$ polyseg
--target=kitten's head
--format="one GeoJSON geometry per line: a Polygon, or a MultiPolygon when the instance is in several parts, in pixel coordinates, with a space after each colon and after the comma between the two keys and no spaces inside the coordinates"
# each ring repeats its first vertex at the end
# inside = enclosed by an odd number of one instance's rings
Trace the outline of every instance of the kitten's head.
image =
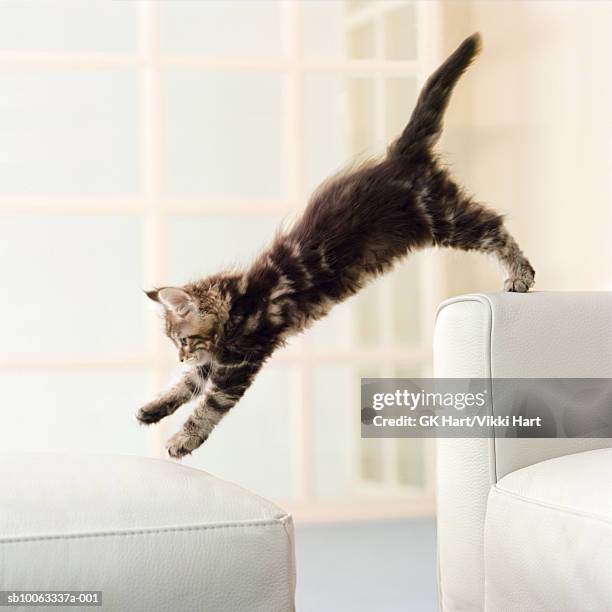
{"type": "Polygon", "coordinates": [[[224,325],[228,317],[228,306],[226,300],[217,287],[211,285],[207,287],[190,285],[182,288],[174,287],[166,287],[146,292],[148,297],[162,306],[164,311],[165,329],[167,335],[177,348],[180,361],[200,365],[208,363],[215,348],[221,337],[224,325]]]}

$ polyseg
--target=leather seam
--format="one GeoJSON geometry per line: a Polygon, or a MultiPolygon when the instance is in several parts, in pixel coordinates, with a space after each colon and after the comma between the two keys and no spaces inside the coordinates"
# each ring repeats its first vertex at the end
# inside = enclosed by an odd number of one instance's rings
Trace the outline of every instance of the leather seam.
{"type": "Polygon", "coordinates": [[[127,536],[142,535],[159,535],[169,533],[174,533],[200,531],[208,531],[226,529],[277,526],[281,526],[286,534],[285,521],[288,515],[274,519],[231,523],[227,523],[216,525],[207,524],[199,525],[191,525],[157,528],[134,529],[66,534],[61,534],[38,536],[27,536],[11,538],[0,538],[0,544],[24,543],[31,542],[61,540],[68,540],[105,537],[127,536]]]}
{"type": "Polygon", "coordinates": [[[492,488],[496,493],[510,497],[522,502],[532,505],[582,518],[592,519],[612,526],[612,520],[595,514],[582,512],[563,506],[529,498],[527,497],[502,488],[495,484],[492,488]]]}
{"type": "MultiPolygon", "coordinates": [[[[488,344],[486,348],[485,363],[488,363],[488,374],[489,386],[492,387],[493,381],[493,352],[492,348],[493,340],[494,318],[494,311],[492,303],[488,296],[481,294],[481,302],[486,304],[488,308],[488,344]]],[[[489,444],[492,449],[491,458],[492,464],[492,474],[495,486],[499,480],[497,466],[497,438],[494,432],[489,444]]],[[[494,395],[491,388],[490,396],[492,416],[494,416],[495,406],[493,405],[494,395]]]]}
{"type": "Polygon", "coordinates": [[[279,520],[282,525],[289,544],[288,551],[288,563],[287,563],[289,591],[288,596],[288,608],[291,612],[295,612],[296,580],[295,544],[295,540],[292,536],[293,522],[291,515],[287,514],[279,520]]]}

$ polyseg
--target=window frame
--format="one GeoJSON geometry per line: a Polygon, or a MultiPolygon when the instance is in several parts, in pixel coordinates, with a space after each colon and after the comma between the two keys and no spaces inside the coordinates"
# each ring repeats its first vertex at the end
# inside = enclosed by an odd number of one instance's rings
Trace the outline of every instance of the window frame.
{"type": "MultiPolygon", "coordinates": [[[[141,217],[144,230],[143,287],[160,285],[168,281],[164,264],[168,249],[164,226],[167,215],[237,215],[296,214],[307,200],[304,151],[304,78],[311,74],[374,77],[377,109],[384,108],[385,78],[412,76],[420,86],[439,59],[440,1],[416,2],[417,34],[417,60],[389,60],[382,58],[384,13],[402,6],[401,1],[374,2],[355,9],[347,23],[359,26],[369,19],[375,24],[377,55],[376,59],[306,59],[302,52],[303,21],[301,0],[281,2],[284,57],[264,59],[210,57],[199,55],[164,55],[160,47],[160,6],[153,0],[139,3],[139,53],[0,53],[0,70],[65,69],[89,71],[128,66],[139,71],[142,110],[141,175],[142,193],[134,197],[0,197],[0,213],[44,214],[120,214],[141,217]],[[286,81],[283,98],[283,149],[286,159],[287,199],[217,201],[166,197],[162,191],[162,70],[185,66],[207,70],[281,73],[286,81]]],[[[392,315],[394,299],[389,283],[381,285],[379,296],[380,345],[376,347],[319,351],[306,334],[276,356],[268,367],[291,365],[290,398],[293,428],[294,456],[280,459],[293,462],[294,499],[281,502],[299,519],[307,520],[415,515],[432,513],[434,494],[433,441],[426,441],[425,486],[416,488],[397,485],[397,440],[384,440],[384,476],[380,482],[368,481],[361,476],[360,457],[354,457],[355,483],[360,498],[336,501],[317,498],[314,485],[312,403],[314,367],[329,364],[358,367],[368,364],[379,363],[382,376],[394,376],[397,366],[425,368],[431,361],[431,332],[423,333],[419,346],[397,347],[392,315]]],[[[166,385],[169,366],[165,339],[159,331],[159,320],[142,300],[149,352],[131,355],[119,354],[111,357],[81,356],[39,358],[0,356],[0,369],[70,369],[148,366],[153,371],[152,393],[166,385]]],[[[444,290],[436,257],[424,256],[420,290],[421,321],[427,330],[433,330],[433,314],[444,290]]],[[[165,423],[148,431],[151,456],[165,457],[164,442],[171,433],[165,423]]],[[[386,120],[382,112],[376,126],[376,134],[383,140],[386,120]]],[[[356,384],[352,391],[354,405],[358,405],[356,384]]]]}

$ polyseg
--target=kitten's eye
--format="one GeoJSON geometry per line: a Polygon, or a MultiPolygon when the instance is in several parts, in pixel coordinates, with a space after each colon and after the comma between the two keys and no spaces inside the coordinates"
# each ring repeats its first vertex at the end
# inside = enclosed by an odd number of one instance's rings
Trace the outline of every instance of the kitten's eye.
{"type": "Polygon", "coordinates": [[[187,346],[188,342],[187,343],[187,338],[180,338],[179,341],[180,345],[184,347],[187,346]]]}

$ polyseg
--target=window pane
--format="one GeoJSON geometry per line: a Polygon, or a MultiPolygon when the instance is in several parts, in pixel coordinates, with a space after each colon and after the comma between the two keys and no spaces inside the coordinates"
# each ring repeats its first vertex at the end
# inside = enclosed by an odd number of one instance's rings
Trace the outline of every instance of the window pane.
{"type": "Polygon", "coordinates": [[[200,278],[208,274],[215,273],[233,266],[246,266],[272,240],[281,221],[279,216],[255,216],[217,217],[213,216],[199,217],[186,215],[171,217],[167,222],[168,240],[168,263],[167,270],[169,282],[180,283],[200,278]]]}
{"type": "MultiPolygon", "coordinates": [[[[204,469],[220,477],[237,483],[265,497],[277,500],[288,500],[293,497],[292,462],[295,443],[292,436],[291,424],[293,407],[290,401],[289,390],[290,368],[269,365],[263,369],[238,405],[226,416],[203,446],[191,456],[183,460],[185,464],[204,469]]],[[[177,432],[193,407],[187,406],[172,418],[172,433],[177,432]]]]}
{"type": "MultiPolygon", "coordinates": [[[[333,307],[330,313],[324,318],[313,326],[312,330],[308,332],[314,348],[323,352],[331,352],[348,349],[352,347],[373,347],[381,342],[380,297],[381,279],[367,286],[348,301],[333,307]]],[[[401,317],[402,331],[413,322],[403,321],[404,312],[397,315],[398,321],[401,317]]]]}
{"type": "Polygon", "coordinates": [[[384,17],[384,55],[386,59],[395,60],[411,60],[416,59],[417,53],[417,33],[416,10],[415,4],[411,2],[396,9],[386,11],[384,17]]]}
{"type": "Polygon", "coordinates": [[[0,446],[4,452],[29,452],[33,451],[56,452],[116,453],[144,455],[148,453],[148,434],[136,421],[134,415],[139,406],[147,400],[149,385],[149,374],[141,368],[104,369],[68,371],[33,370],[0,372],[0,387],[2,391],[0,446]]]}
{"type": "Polygon", "coordinates": [[[355,321],[354,336],[357,344],[364,346],[372,346],[380,342],[381,331],[380,326],[380,288],[382,280],[380,279],[370,284],[358,294],[354,300],[355,316],[355,321]]]}
{"type": "Polygon", "coordinates": [[[365,481],[380,483],[384,482],[385,477],[384,468],[384,446],[385,440],[381,438],[365,438],[360,441],[360,449],[361,453],[360,458],[361,477],[365,481]]]}
{"type": "Polygon", "coordinates": [[[281,55],[281,13],[284,4],[274,0],[265,1],[259,0],[187,1],[174,0],[161,3],[160,8],[161,13],[160,28],[162,52],[184,54],[196,53],[214,56],[264,57],[281,55]]]}
{"type": "MultiPolygon", "coordinates": [[[[382,438],[359,438],[359,474],[362,481],[377,483],[381,483],[385,481],[385,444],[386,440],[382,438]]],[[[370,365],[360,369],[359,374],[359,385],[361,378],[374,378],[383,376],[380,368],[375,365],[370,365]]],[[[359,429],[359,436],[361,435],[361,429],[359,429]]],[[[359,398],[359,406],[361,406],[361,402],[359,398]]]]}
{"type": "Polygon", "coordinates": [[[303,47],[305,57],[309,59],[374,59],[411,60],[416,58],[416,8],[413,2],[390,2],[383,0],[373,0],[347,3],[339,0],[329,0],[324,2],[312,1],[302,3],[304,29],[303,34],[303,47]]]}
{"type": "Polygon", "coordinates": [[[425,439],[419,438],[410,439],[406,438],[399,438],[395,440],[397,457],[397,470],[398,484],[419,487],[424,486],[425,480],[425,439]]]}
{"type": "Polygon", "coordinates": [[[345,9],[343,3],[337,0],[329,0],[324,2],[303,2],[301,6],[303,21],[303,52],[305,57],[310,59],[323,57],[334,58],[346,57],[347,51],[346,37],[342,34],[345,21],[345,9]]]}
{"type": "Polygon", "coordinates": [[[345,367],[331,366],[323,368],[315,368],[313,372],[313,403],[314,443],[315,447],[313,456],[316,496],[323,498],[334,498],[347,497],[354,493],[357,478],[355,461],[360,433],[359,388],[359,378],[354,369],[345,367]]]}
{"type": "Polygon", "coordinates": [[[392,273],[393,279],[395,340],[397,344],[414,346],[418,344],[422,337],[422,329],[421,306],[420,302],[422,289],[421,277],[423,258],[418,254],[411,254],[407,260],[396,266],[392,273]]]}
{"type": "Polygon", "coordinates": [[[16,52],[123,52],[137,51],[138,44],[137,35],[137,25],[139,2],[110,2],[106,0],[48,0],[3,0],[0,4],[0,50],[16,52]]]}
{"type": "Polygon", "coordinates": [[[365,7],[369,4],[375,1],[380,1],[378,0],[346,0],[347,11],[354,13],[360,11],[358,10],[365,7]]]}
{"type": "Polygon", "coordinates": [[[323,2],[302,2],[303,25],[303,46],[304,56],[309,59],[366,59],[375,58],[377,54],[376,43],[376,14],[363,18],[359,15],[360,11],[359,6],[349,12],[345,3],[338,0],[330,0],[323,2]]]}
{"type": "Polygon", "coordinates": [[[1,215],[0,220],[0,269],[3,298],[0,302],[0,355],[101,355],[139,352],[144,349],[141,243],[140,221],[132,218],[92,216],[1,215]]]}
{"type": "Polygon", "coordinates": [[[384,136],[377,133],[378,117],[383,110],[378,107],[376,101],[375,83],[374,79],[358,78],[348,80],[348,98],[350,125],[350,136],[351,148],[355,153],[367,156],[373,155],[374,149],[377,145],[382,149],[380,141],[384,136]]]}
{"type": "Polygon", "coordinates": [[[353,344],[354,314],[354,301],[348,301],[334,306],[328,315],[314,324],[310,331],[306,332],[310,341],[316,349],[323,351],[336,351],[350,348],[353,344]]]}
{"type": "Polygon", "coordinates": [[[408,122],[415,104],[417,96],[417,87],[416,78],[412,76],[397,78],[390,78],[385,80],[385,123],[386,139],[390,142],[399,136],[408,122]]]}
{"type": "Polygon", "coordinates": [[[318,76],[306,76],[304,86],[304,109],[305,169],[307,188],[311,192],[326,178],[346,164],[352,155],[349,136],[349,123],[347,115],[347,97],[345,80],[330,76],[318,76]]]}
{"type": "Polygon", "coordinates": [[[190,70],[169,70],[164,73],[163,81],[164,91],[164,189],[167,194],[187,196],[199,195],[220,198],[245,197],[281,197],[284,193],[283,160],[281,141],[282,119],[281,103],[282,91],[282,78],[275,75],[227,72],[213,73],[190,70]]]}
{"type": "Polygon", "coordinates": [[[376,28],[374,22],[366,22],[365,24],[351,29],[347,34],[348,48],[348,56],[352,59],[366,59],[374,57],[376,53],[376,28]]]}
{"type": "MultiPolygon", "coordinates": [[[[426,467],[425,463],[426,459],[427,445],[426,440],[422,438],[397,438],[394,440],[397,463],[396,469],[398,484],[416,487],[422,487],[425,485],[426,473],[426,467]]],[[[397,366],[393,375],[398,378],[403,378],[412,379],[424,376],[423,368],[415,367],[397,366]]]]}
{"type": "Polygon", "coordinates": [[[59,72],[25,72],[1,71],[0,76],[0,149],[0,194],[37,195],[104,195],[136,192],[139,187],[139,145],[140,125],[138,76],[136,72],[125,70],[102,70],[89,73],[71,70],[59,72]]]}
{"type": "Polygon", "coordinates": [[[356,160],[370,157],[384,150],[386,144],[384,134],[377,134],[376,129],[383,109],[378,110],[376,105],[375,78],[341,78],[329,75],[312,75],[305,78],[304,128],[305,142],[305,169],[308,189],[312,190],[326,178],[338,170],[356,160]]]}
{"type": "Polygon", "coordinates": [[[393,373],[393,377],[398,378],[411,379],[420,378],[424,378],[428,377],[427,373],[428,364],[414,365],[410,366],[403,364],[399,364],[395,369],[393,373]]]}

